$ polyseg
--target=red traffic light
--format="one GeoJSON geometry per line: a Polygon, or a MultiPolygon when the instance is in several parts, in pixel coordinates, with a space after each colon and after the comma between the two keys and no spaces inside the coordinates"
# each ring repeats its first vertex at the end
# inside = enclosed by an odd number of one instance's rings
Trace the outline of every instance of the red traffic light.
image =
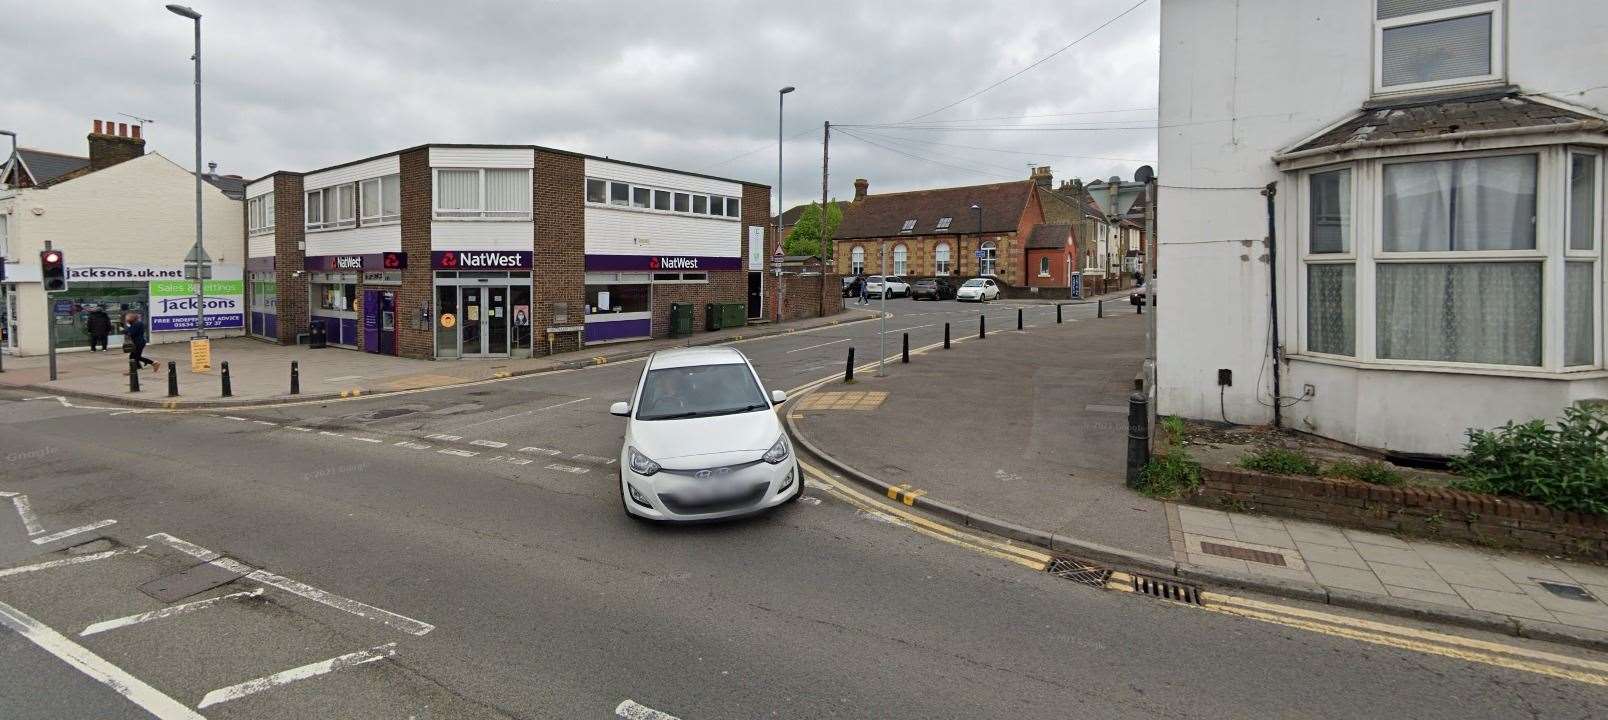
{"type": "Polygon", "coordinates": [[[50,251],[43,254],[43,262],[50,264],[55,264],[61,262],[61,256],[59,252],[50,251]]]}

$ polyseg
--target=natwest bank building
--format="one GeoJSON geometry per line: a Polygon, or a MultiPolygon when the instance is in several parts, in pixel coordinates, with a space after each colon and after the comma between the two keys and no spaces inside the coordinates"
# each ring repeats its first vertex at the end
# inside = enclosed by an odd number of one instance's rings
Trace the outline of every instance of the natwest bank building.
{"type": "Polygon", "coordinates": [[[248,183],[246,193],[249,332],[258,338],[286,344],[303,341],[313,324],[321,324],[330,344],[356,350],[421,358],[529,357],[605,343],[667,336],[672,304],[692,305],[694,328],[703,328],[706,304],[743,303],[755,319],[766,311],[769,186],[532,146],[430,144],[308,172],[276,172],[248,183]]]}

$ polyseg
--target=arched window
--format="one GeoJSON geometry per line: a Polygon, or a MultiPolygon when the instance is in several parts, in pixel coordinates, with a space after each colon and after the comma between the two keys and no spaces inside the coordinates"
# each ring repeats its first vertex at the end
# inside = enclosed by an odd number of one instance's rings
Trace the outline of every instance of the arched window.
{"type": "Polygon", "coordinates": [[[946,242],[939,242],[936,246],[934,252],[934,261],[935,275],[948,275],[951,271],[951,266],[950,245],[946,242]]]}
{"type": "Polygon", "coordinates": [[[993,276],[996,274],[997,252],[997,244],[991,241],[983,243],[981,250],[984,253],[979,262],[980,269],[979,274],[983,276],[993,276]]]}
{"type": "Polygon", "coordinates": [[[851,275],[860,275],[864,273],[865,267],[865,252],[863,246],[855,246],[851,252],[851,275]]]}
{"type": "Polygon", "coordinates": [[[908,250],[904,244],[898,244],[893,251],[893,274],[897,276],[902,276],[906,274],[907,270],[908,250]]]}
{"type": "Polygon", "coordinates": [[[1039,269],[1038,273],[1040,277],[1050,277],[1050,258],[1046,256],[1040,258],[1039,269]]]}

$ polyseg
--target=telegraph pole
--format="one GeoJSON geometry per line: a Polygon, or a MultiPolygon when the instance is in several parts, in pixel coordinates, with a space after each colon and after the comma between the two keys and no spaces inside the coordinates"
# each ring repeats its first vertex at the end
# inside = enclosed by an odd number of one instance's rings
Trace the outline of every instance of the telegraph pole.
{"type": "Polygon", "coordinates": [[[823,121],[823,128],[822,190],[818,232],[819,236],[818,251],[818,258],[821,263],[823,282],[827,273],[826,260],[826,254],[827,243],[831,240],[826,236],[825,229],[827,214],[829,161],[830,121],[823,121]]]}

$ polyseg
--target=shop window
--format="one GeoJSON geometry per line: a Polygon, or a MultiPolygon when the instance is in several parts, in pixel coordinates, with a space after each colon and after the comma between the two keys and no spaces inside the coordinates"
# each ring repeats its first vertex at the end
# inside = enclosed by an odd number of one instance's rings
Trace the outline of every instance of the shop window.
{"type": "Polygon", "coordinates": [[[592,314],[613,314],[651,311],[651,284],[609,284],[607,285],[587,285],[587,313],[592,314]]]}
{"type": "Polygon", "coordinates": [[[353,283],[334,282],[334,283],[317,282],[310,284],[313,309],[340,312],[352,312],[356,307],[357,284],[353,283]]]}

